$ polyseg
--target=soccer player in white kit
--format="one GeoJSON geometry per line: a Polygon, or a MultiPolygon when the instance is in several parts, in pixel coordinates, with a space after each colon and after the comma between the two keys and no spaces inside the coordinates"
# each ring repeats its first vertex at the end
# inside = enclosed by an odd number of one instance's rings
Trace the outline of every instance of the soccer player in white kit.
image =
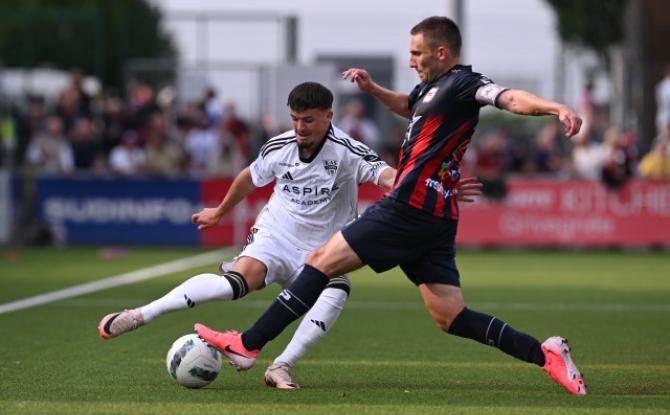
{"type": "MultiPolygon", "coordinates": [[[[215,226],[223,216],[255,189],[276,181],[273,195],[257,217],[242,251],[232,262],[221,265],[222,275],[209,273],[193,276],[162,297],[142,307],[106,315],[98,325],[100,337],[108,339],[145,325],[164,313],[193,307],[207,302],[235,300],[275,282],[286,289],[299,274],[309,252],[323,244],[346,224],[357,217],[358,188],[361,183],[372,182],[386,189],[392,189],[395,170],[382,161],[372,149],[351,138],[331,124],[333,95],[329,90],[318,83],[306,82],[295,87],[289,95],[288,102],[293,129],[268,140],[263,146],[257,159],[237,176],[219,206],[205,209],[193,215],[192,220],[200,230],[215,226]]],[[[267,369],[264,382],[270,386],[285,389],[299,388],[290,377],[289,370],[335,323],[349,294],[350,287],[348,277],[344,275],[331,281],[302,321],[289,344],[267,369]]],[[[478,194],[478,184],[464,181],[462,199],[478,194]]]]}

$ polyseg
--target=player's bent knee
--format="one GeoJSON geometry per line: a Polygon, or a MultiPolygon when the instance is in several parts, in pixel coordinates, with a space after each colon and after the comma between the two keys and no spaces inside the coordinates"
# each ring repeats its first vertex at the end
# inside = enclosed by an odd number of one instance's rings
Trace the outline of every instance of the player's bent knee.
{"type": "Polygon", "coordinates": [[[464,306],[454,305],[454,307],[448,307],[437,312],[431,312],[433,318],[438,328],[444,332],[448,332],[452,324],[456,318],[460,313],[463,310],[464,306]]]}
{"type": "Polygon", "coordinates": [[[324,265],[327,258],[325,254],[325,248],[322,246],[310,252],[306,258],[305,263],[323,272],[324,265]]]}
{"type": "Polygon", "coordinates": [[[448,332],[453,322],[453,319],[441,318],[443,319],[435,319],[435,322],[437,326],[441,331],[448,332]]]}

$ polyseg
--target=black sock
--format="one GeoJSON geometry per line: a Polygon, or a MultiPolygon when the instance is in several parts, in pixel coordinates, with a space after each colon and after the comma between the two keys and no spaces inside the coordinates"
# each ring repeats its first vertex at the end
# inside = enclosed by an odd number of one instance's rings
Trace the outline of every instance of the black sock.
{"type": "Polygon", "coordinates": [[[266,343],[272,340],[282,332],[284,328],[304,314],[312,307],[329,281],[328,277],[316,268],[306,265],[303,270],[294,282],[286,289],[282,291],[266,311],[255,323],[251,328],[242,334],[242,343],[249,350],[261,349],[266,343]]]}
{"type": "Polygon", "coordinates": [[[484,344],[495,347],[512,356],[530,363],[534,363],[542,367],[545,363],[545,359],[540,344],[537,339],[527,334],[517,331],[503,321],[495,317],[465,308],[453,321],[448,331],[451,334],[466,338],[472,339],[484,344]]]}

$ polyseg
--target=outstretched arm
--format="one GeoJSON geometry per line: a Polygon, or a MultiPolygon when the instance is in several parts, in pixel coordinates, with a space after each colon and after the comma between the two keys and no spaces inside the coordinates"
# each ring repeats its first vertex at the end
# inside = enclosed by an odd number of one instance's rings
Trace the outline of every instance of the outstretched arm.
{"type": "Polygon", "coordinates": [[[372,95],[385,105],[391,111],[403,117],[411,119],[411,112],[408,105],[408,95],[402,94],[396,92],[382,87],[373,81],[369,74],[365,69],[355,68],[350,68],[342,73],[342,78],[356,83],[359,89],[372,95]]]}
{"type": "Polygon", "coordinates": [[[567,136],[573,136],[579,132],[582,122],[580,117],[566,105],[544,99],[523,90],[506,90],[499,95],[498,100],[498,106],[503,109],[516,114],[537,116],[542,115],[554,115],[558,116],[559,120],[563,125],[567,136]]]}
{"type": "Polygon", "coordinates": [[[251,176],[250,168],[246,167],[234,180],[224,198],[222,202],[215,208],[205,208],[199,212],[192,215],[192,223],[198,225],[198,229],[200,230],[212,227],[216,225],[226,213],[252,192],[256,187],[253,183],[251,176]]]}

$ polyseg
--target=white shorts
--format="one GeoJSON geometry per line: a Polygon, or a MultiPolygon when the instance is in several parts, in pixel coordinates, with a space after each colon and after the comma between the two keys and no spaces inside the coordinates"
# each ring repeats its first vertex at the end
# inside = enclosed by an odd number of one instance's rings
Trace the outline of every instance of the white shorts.
{"type": "Polygon", "coordinates": [[[265,279],[266,286],[276,282],[283,288],[287,288],[301,272],[305,262],[306,258],[310,251],[298,248],[286,240],[271,234],[268,230],[254,227],[249,235],[247,243],[241,252],[230,262],[222,264],[219,268],[224,272],[229,271],[237,260],[241,257],[245,256],[253,258],[261,262],[266,266],[267,272],[265,279]]]}

